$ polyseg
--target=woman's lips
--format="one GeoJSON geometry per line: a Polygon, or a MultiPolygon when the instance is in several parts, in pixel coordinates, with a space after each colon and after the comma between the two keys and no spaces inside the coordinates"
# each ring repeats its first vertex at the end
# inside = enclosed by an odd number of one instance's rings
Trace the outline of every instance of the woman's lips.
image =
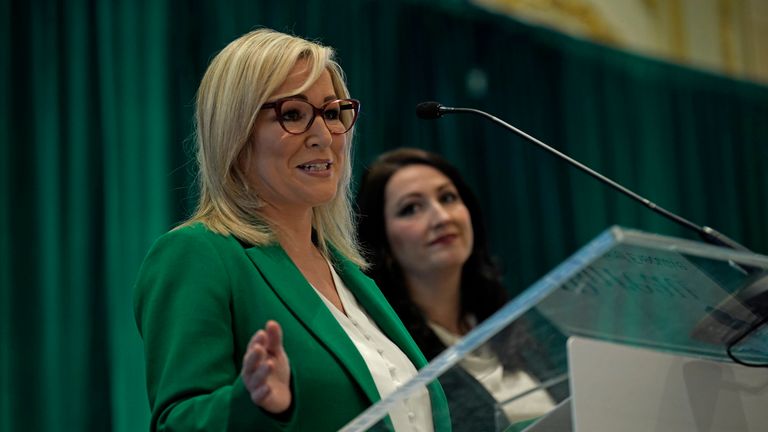
{"type": "Polygon", "coordinates": [[[457,237],[458,239],[458,234],[448,234],[440,236],[439,237],[433,240],[428,243],[430,246],[437,245],[447,244],[452,243],[457,237]]]}
{"type": "Polygon", "coordinates": [[[307,171],[319,171],[328,170],[332,164],[332,162],[327,160],[321,160],[317,161],[312,161],[299,165],[298,168],[307,171]]]}
{"type": "Polygon", "coordinates": [[[297,166],[297,168],[306,174],[315,177],[329,177],[331,174],[331,170],[333,162],[329,160],[315,160],[297,166]]]}

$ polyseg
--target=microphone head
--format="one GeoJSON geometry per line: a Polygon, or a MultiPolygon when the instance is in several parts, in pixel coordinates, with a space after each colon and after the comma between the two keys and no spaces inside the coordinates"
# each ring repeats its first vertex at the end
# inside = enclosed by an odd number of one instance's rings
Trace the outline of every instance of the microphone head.
{"type": "Polygon", "coordinates": [[[431,101],[419,103],[416,107],[416,113],[419,118],[424,119],[436,119],[442,116],[443,112],[441,112],[442,105],[437,102],[431,101]]]}

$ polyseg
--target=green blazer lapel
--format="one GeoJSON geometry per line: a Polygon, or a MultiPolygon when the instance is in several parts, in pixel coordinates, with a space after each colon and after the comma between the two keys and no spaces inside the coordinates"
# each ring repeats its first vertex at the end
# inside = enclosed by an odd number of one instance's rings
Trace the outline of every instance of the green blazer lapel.
{"type": "Polygon", "coordinates": [[[426,365],[426,360],[416,344],[390,305],[373,280],[364,275],[360,269],[353,263],[337,254],[333,254],[337,272],[349,289],[354,294],[361,305],[376,323],[385,335],[391,339],[408,357],[418,369],[426,365]]]}
{"type": "Polygon", "coordinates": [[[349,372],[359,384],[372,403],[381,399],[372,377],[365,362],[354,344],[318,295],[284,251],[279,245],[246,248],[246,253],[272,289],[305,327],[310,332],[328,349],[349,372]]]}

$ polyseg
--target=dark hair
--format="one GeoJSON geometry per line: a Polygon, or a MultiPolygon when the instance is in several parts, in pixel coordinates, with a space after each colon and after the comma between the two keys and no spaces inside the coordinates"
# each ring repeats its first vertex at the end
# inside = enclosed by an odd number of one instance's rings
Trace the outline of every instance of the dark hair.
{"type": "Polygon", "coordinates": [[[490,256],[483,216],[477,198],[468,187],[456,168],[438,155],[420,149],[402,148],[385,153],[378,157],[365,173],[361,182],[357,197],[359,216],[358,231],[360,244],[370,265],[367,273],[378,285],[428,359],[432,359],[446,348],[429,327],[423,314],[412,301],[408,293],[400,266],[393,257],[386,233],[384,211],[386,186],[393,175],[402,168],[412,165],[424,165],[437,169],[452,181],[470,214],[474,236],[473,249],[463,267],[460,291],[460,318],[464,323],[471,314],[480,322],[487,318],[506,303],[509,295],[501,283],[500,271],[490,256]]]}

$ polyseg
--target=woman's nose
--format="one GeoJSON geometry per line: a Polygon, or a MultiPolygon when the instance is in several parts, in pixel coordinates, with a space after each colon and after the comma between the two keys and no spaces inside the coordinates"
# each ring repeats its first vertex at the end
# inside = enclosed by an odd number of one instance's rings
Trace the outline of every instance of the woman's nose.
{"type": "Polygon", "coordinates": [[[438,202],[434,202],[431,207],[431,218],[434,225],[439,225],[444,223],[448,221],[451,217],[450,213],[446,207],[442,204],[438,202]]]}
{"type": "Polygon", "coordinates": [[[328,127],[320,114],[317,114],[313,122],[308,131],[309,135],[307,138],[306,143],[308,147],[321,147],[323,148],[328,146],[332,143],[333,137],[328,127]]]}

